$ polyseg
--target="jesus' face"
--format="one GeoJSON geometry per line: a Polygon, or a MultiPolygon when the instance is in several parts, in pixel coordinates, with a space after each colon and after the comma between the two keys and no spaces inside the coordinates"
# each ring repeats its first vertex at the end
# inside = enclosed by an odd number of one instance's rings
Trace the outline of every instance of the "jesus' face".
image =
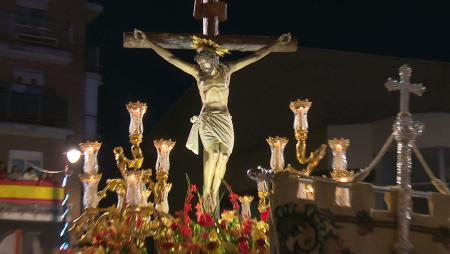
{"type": "Polygon", "coordinates": [[[214,74],[212,73],[216,70],[218,63],[218,58],[214,53],[202,51],[203,52],[199,52],[195,57],[195,60],[198,64],[201,70],[209,74],[214,74]]]}

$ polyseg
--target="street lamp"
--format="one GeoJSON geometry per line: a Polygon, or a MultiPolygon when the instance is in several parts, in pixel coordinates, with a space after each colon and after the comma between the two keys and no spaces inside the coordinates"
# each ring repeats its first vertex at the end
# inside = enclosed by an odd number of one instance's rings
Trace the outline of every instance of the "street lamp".
{"type": "Polygon", "coordinates": [[[60,245],[60,250],[64,250],[68,249],[69,246],[67,237],[64,236],[68,233],[67,232],[69,224],[69,220],[67,217],[69,209],[68,204],[69,194],[66,189],[67,180],[68,178],[71,174],[69,170],[69,163],[72,164],[76,163],[80,158],[81,154],[81,152],[77,149],[70,149],[70,150],[66,152],[67,161],[66,161],[65,165],[64,174],[65,174],[61,185],[64,189],[65,196],[63,201],[61,205],[64,211],[60,218],[64,223],[64,225],[59,235],[60,235],[62,242],[61,247],[60,245]]]}
{"type": "Polygon", "coordinates": [[[81,155],[81,152],[78,150],[76,149],[72,149],[70,150],[66,153],[68,161],[73,164],[77,162],[79,159],[81,155]]]}

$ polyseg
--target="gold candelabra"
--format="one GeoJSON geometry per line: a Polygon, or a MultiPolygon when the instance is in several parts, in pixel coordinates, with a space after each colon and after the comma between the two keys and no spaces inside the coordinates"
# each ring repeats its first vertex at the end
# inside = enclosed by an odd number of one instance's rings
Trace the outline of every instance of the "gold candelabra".
{"type": "Polygon", "coordinates": [[[111,227],[117,229],[121,228],[124,233],[135,239],[134,246],[143,246],[145,239],[158,233],[157,228],[169,217],[168,194],[171,188],[171,184],[167,182],[170,164],[169,155],[175,144],[174,141],[161,139],[153,141],[158,153],[156,168],[156,184],[152,179],[152,169],[142,169],[144,158],[140,145],[143,139],[143,126],[142,119],[147,110],[147,104],[139,102],[129,102],[126,107],[130,115],[129,137],[132,159],[127,158],[122,147],[115,147],[113,151],[117,167],[123,178],[107,179],[105,189],[97,191],[101,175],[98,171],[97,155],[102,143],[96,141],[83,143],[79,145],[85,156],[84,167],[84,174],[79,176],[84,186],[83,204],[85,209],[82,215],[74,221],[70,231],[75,235],[79,245],[90,244],[96,241],[95,236],[111,227]],[[117,197],[117,205],[106,208],[98,208],[98,202],[107,196],[109,192],[114,192],[117,197]],[[153,192],[153,202],[149,202],[150,197],[153,192]]]}
{"type": "Polygon", "coordinates": [[[306,141],[308,137],[308,124],[307,115],[310,108],[313,103],[308,100],[303,100],[297,99],[296,101],[292,101],[289,106],[291,110],[294,114],[294,129],[295,137],[297,141],[296,148],[296,157],[298,162],[302,165],[306,165],[306,168],[298,172],[306,176],[310,176],[313,171],[318,165],[323,158],[326,152],[326,146],[327,145],[323,144],[317,149],[313,152],[306,158],[306,141]]]}

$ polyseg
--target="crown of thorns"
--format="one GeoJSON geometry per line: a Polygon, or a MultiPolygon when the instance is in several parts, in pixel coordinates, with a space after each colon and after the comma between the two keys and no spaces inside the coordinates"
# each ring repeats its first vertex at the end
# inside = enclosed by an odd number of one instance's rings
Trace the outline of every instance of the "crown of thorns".
{"type": "Polygon", "coordinates": [[[196,50],[204,49],[208,49],[213,51],[222,58],[225,54],[230,54],[230,53],[229,49],[227,49],[216,43],[210,39],[201,38],[194,35],[192,37],[192,48],[196,50]]]}

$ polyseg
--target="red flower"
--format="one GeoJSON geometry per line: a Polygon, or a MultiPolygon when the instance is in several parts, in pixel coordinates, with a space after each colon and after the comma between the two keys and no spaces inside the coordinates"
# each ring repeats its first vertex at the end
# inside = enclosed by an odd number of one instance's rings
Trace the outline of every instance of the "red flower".
{"type": "Polygon", "coordinates": [[[165,243],[164,243],[162,247],[165,249],[172,249],[170,248],[174,247],[174,243],[172,242],[167,242],[165,243]]]}
{"type": "Polygon", "coordinates": [[[195,184],[191,184],[191,192],[193,193],[197,192],[197,186],[195,184]]]}
{"type": "Polygon", "coordinates": [[[239,254],[248,254],[250,250],[248,242],[244,240],[240,241],[239,240],[238,246],[238,250],[239,254]]]}
{"type": "Polygon", "coordinates": [[[201,220],[200,219],[200,217],[203,213],[203,209],[201,203],[197,203],[195,207],[196,209],[196,213],[197,221],[201,220]]]}
{"type": "Polygon", "coordinates": [[[260,214],[260,218],[263,222],[267,222],[270,216],[270,208],[267,208],[265,211],[260,214]]]}
{"type": "Polygon", "coordinates": [[[201,233],[200,238],[203,240],[208,240],[209,238],[209,234],[207,233],[201,233]]]}
{"type": "Polygon", "coordinates": [[[224,221],[221,221],[219,225],[222,230],[225,230],[226,229],[226,225],[224,221]]]}
{"type": "Polygon", "coordinates": [[[245,235],[250,235],[252,230],[252,221],[248,220],[247,220],[243,222],[242,234],[245,235]]]}
{"type": "Polygon", "coordinates": [[[180,226],[180,233],[182,236],[190,238],[192,236],[192,232],[191,228],[187,225],[182,225],[184,226],[180,226]]]}
{"type": "Polygon", "coordinates": [[[178,227],[176,223],[172,223],[170,226],[170,228],[174,231],[176,231],[178,227]]]}
{"type": "Polygon", "coordinates": [[[141,218],[139,217],[138,216],[136,223],[136,229],[139,229],[143,224],[143,222],[141,218]]]}
{"type": "Polygon", "coordinates": [[[239,210],[240,208],[239,201],[238,203],[239,197],[239,195],[235,194],[236,193],[230,191],[229,198],[230,201],[233,205],[233,209],[235,210],[239,210]]]}
{"type": "Polygon", "coordinates": [[[214,226],[214,222],[211,216],[208,213],[204,213],[200,215],[198,219],[198,223],[203,227],[208,228],[210,228],[214,226]]]}

